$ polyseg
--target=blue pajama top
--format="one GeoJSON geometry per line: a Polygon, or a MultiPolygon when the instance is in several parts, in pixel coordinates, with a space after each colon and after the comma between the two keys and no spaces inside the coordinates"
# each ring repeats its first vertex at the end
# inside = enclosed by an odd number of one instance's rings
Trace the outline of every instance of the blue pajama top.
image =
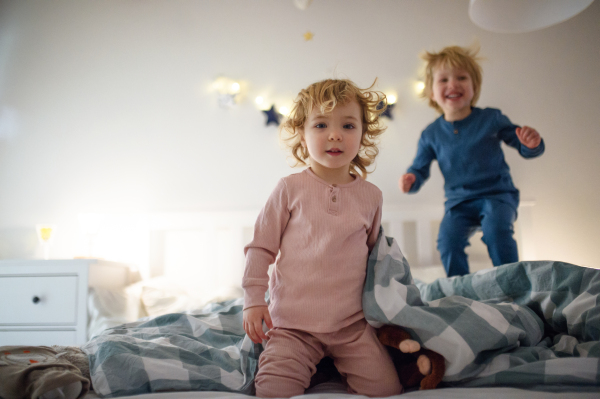
{"type": "Polygon", "coordinates": [[[510,204],[516,210],[519,203],[519,191],[514,185],[501,146],[502,141],[514,148],[525,158],[532,158],[541,155],[545,148],[543,140],[538,147],[531,149],[520,143],[515,130],[518,126],[513,124],[500,110],[491,108],[484,109],[473,107],[470,115],[461,121],[447,122],[442,115],[432,123],[422,132],[418,145],[418,150],[412,165],[407,172],[416,175],[416,180],[408,193],[417,192],[430,175],[430,167],[433,160],[437,161],[445,180],[444,188],[446,197],[445,211],[466,200],[478,198],[494,198],[510,204]]]}

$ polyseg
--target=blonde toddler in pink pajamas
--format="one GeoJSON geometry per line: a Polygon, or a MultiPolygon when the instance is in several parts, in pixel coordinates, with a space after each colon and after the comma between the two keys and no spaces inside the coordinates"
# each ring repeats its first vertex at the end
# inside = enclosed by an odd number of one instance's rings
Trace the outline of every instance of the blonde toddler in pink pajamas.
{"type": "Polygon", "coordinates": [[[402,393],[402,389],[389,354],[377,339],[374,329],[366,322],[362,309],[362,294],[366,273],[367,258],[376,241],[381,221],[382,193],[376,186],[366,181],[367,167],[372,164],[378,152],[375,140],[384,130],[377,119],[384,109],[377,106],[386,98],[381,93],[359,88],[349,80],[326,80],[311,85],[299,93],[292,112],[282,127],[285,140],[298,164],[310,166],[303,171],[281,179],[267,201],[256,222],[253,241],[245,247],[246,266],[242,284],[244,291],[244,329],[253,342],[260,343],[266,339],[266,347],[260,358],[255,383],[257,397],[289,397],[303,394],[321,358],[329,356],[347,383],[349,392],[375,397],[389,396],[402,393]],[[266,290],[270,289],[270,305],[265,302],[266,290]],[[269,279],[268,268],[274,262],[274,266],[269,279]],[[263,333],[263,321],[269,329],[263,333]]]}

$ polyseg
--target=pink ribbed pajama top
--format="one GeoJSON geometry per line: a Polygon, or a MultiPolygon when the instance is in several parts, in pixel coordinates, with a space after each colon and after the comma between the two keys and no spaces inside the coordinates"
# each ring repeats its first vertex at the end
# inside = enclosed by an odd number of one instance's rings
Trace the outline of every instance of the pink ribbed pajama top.
{"type": "Polygon", "coordinates": [[[376,186],[357,176],[351,183],[332,186],[314,174],[310,168],[281,179],[272,193],[256,221],[253,240],[245,248],[246,266],[242,284],[244,291],[244,309],[255,306],[265,305],[265,291],[270,286],[270,314],[275,327],[302,330],[317,333],[334,332],[363,318],[362,305],[362,294],[366,273],[367,258],[377,239],[381,220],[382,193],[376,186]],[[269,281],[268,267],[276,262],[269,281]]]}

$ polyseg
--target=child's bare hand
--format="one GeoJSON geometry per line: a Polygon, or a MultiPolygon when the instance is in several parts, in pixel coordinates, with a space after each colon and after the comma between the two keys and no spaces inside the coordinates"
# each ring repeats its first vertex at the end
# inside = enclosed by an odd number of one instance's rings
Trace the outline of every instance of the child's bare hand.
{"type": "Polygon", "coordinates": [[[522,128],[516,127],[516,133],[519,140],[522,144],[531,149],[533,149],[539,146],[541,142],[541,136],[536,130],[532,128],[527,126],[523,126],[522,128]]]}
{"type": "Polygon", "coordinates": [[[399,186],[401,190],[405,193],[409,191],[416,180],[416,176],[412,173],[408,173],[403,175],[399,181],[399,186]]]}
{"type": "Polygon", "coordinates": [[[272,330],[273,326],[269,311],[267,306],[255,306],[247,309],[243,311],[243,327],[250,339],[255,343],[260,343],[264,340],[268,339],[267,335],[263,331],[262,322],[264,320],[268,328],[272,330]]]}

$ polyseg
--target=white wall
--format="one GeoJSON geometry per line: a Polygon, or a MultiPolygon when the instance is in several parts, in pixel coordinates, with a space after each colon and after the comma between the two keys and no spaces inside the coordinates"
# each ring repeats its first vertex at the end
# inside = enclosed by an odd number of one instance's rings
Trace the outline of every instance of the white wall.
{"type": "Polygon", "coordinates": [[[277,128],[265,125],[265,117],[251,102],[256,95],[267,95],[279,105],[289,105],[299,90],[314,81],[331,77],[349,78],[366,87],[377,77],[379,90],[397,92],[399,100],[382,143],[377,168],[369,179],[383,189],[385,204],[441,203],[444,199],[440,172],[434,163],[432,177],[420,193],[409,197],[397,191],[396,181],[412,160],[420,132],[437,114],[414,94],[412,85],[419,76],[419,53],[452,44],[467,45],[478,40],[484,60],[484,86],[479,105],[501,108],[515,123],[532,125],[542,133],[548,149],[542,158],[524,161],[510,148],[505,153],[523,200],[534,200],[535,245],[538,257],[600,267],[600,187],[598,175],[600,171],[600,2],[596,1],[587,10],[564,23],[535,32],[520,34],[495,34],[478,28],[468,20],[468,0],[315,0],[305,12],[296,8],[291,0],[200,0],[40,1],[0,0],[0,258],[40,256],[33,225],[47,220],[60,226],[51,254],[56,258],[79,255],[76,244],[78,212],[141,212],[245,208],[260,208],[279,178],[292,172],[277,142],[277,128]],[[245,82],[247,98],[234,109],[220,109],[209,85],[221,74],[245,82]],[[306,30],[315,34],[312,41],[303,40],[306,30]]]}

